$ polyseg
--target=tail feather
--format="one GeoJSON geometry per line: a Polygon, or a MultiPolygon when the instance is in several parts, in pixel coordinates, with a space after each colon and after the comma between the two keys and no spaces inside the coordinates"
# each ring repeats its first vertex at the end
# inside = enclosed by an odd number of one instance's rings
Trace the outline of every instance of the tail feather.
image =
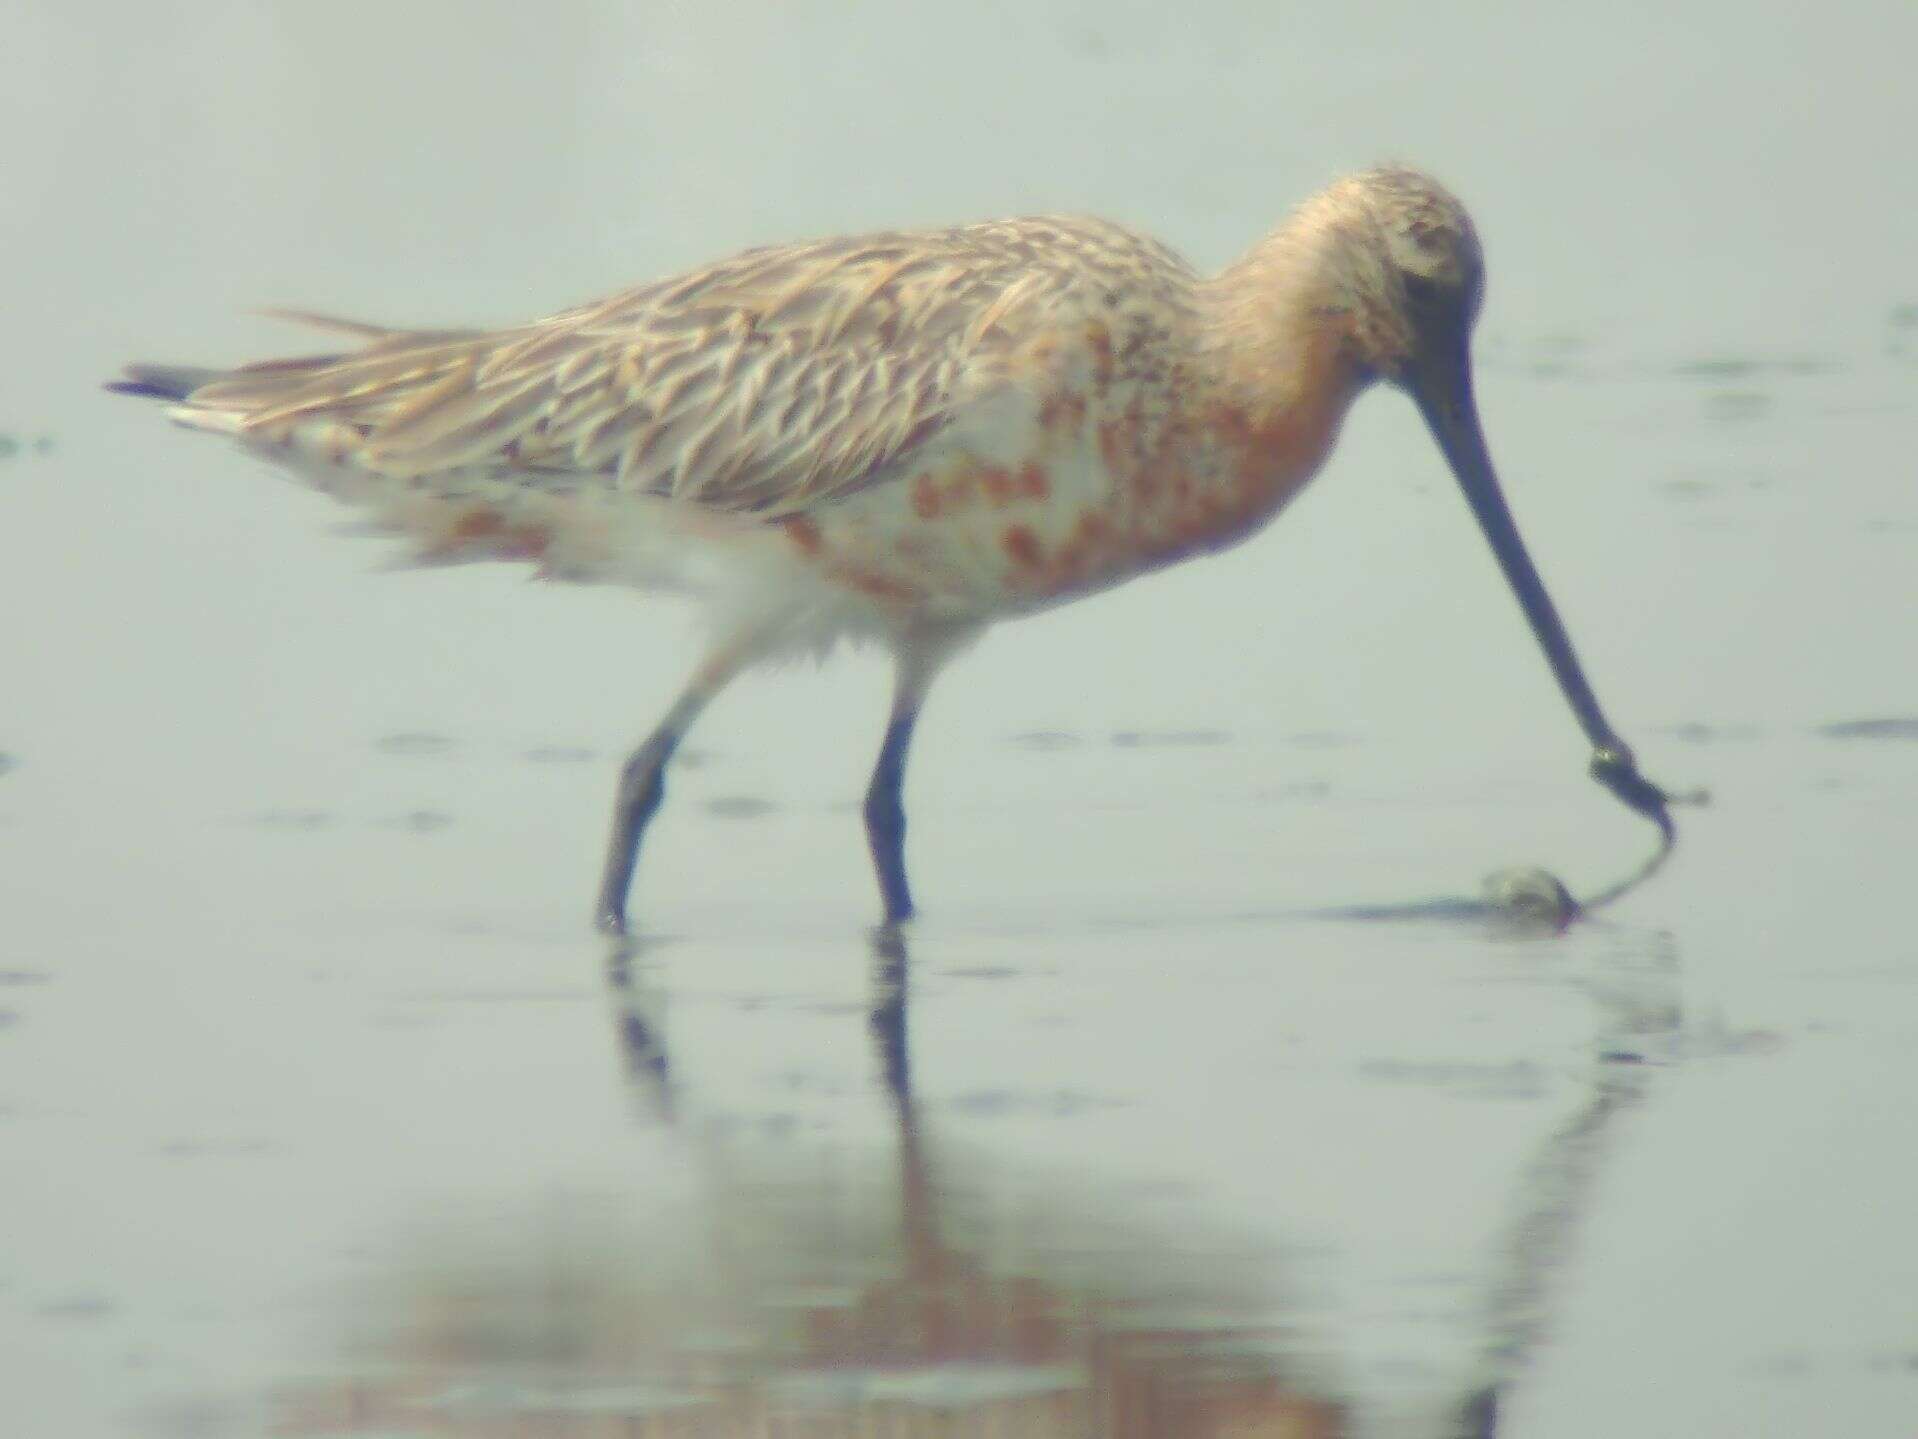
{"type": "Polygon", "coordinates": [[[275,307],[257,311],[262,317],[356,337],[371,343],[403,332],[393,328],[326,314],[291,308],[275,307]]]}
{"type": "MultiPolygon", "coordinates": [[[[125,368],[124,377],[106,382],[104,388],[110,392],[145,398],[185,401],[196,391],[217,382],[239,378],[267,380],[306,375],[347,358],[339,353],[255,362],[233,370],[183,365],[131,364],[125,368]]],[[[391,338],[452,340],[466,337],[472,332],[450,331],[405,332],[353,320],[290,309],[269,309],[259,313],[272,318],[353,337],[372,345],[391,338]]]]}
{"type": "Polygon", "coordinates": [[[106,382],[104,388],[110,392],[140,397],[177,401],[185,400],[195,391],[225,377],[225,372],[213,368],[178,365],[130,364],[125,369],[123,378],[106,382]]]}

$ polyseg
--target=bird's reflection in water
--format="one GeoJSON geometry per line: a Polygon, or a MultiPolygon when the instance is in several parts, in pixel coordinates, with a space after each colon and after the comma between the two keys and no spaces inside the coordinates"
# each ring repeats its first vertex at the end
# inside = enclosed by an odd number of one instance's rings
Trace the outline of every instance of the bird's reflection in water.
{"type": "Polygon", "coordinates": [[[1270,1324],[1275,1305],[1260,1255],[1216,1235],[1154,1233],[1085,1199],[1031,1192],[1010,1206],[976,1181],[949,1184],[932,1159],[913,1095],[908,1044],[908,948],[897,929],[874,933],[870,1034],[891,1117],[893,1152],[864,1167],[771,1125],[702,1125],[698,1093],[682,1092],[645,965],[624,954],[612,966],[615,1031],[643,1109],[678,1126],[697,1158],[687,1194],[630,1192],[556,1195],[508,1220],[409,1239],[409,1254],[354,1302],[366,1335],[370,1352],[340,1380],[290,1395],[280,1435],[620,1436],[624,1439],[1057,1436],[1328,1439],[1343,1432],[1339,1405],[1287,1381],[1270,1324]]]}
{"type": "Polygon", "coordinates": [[[1543,1330],[1552,1273],[1595,1169],[1599,1134],[1638,1097],[1642,1066],[1603,1063],[1588,1105],[1540,1150],[1513,1212],[1503,1271],[1487,1275],[1484,1361],[1413,1421],[1380,1426],[1377,1410],[1308,1356],[1313,1313],[1289,1302],[1271,1242],[1200,1232],[1200,1221],[1126,1214],[1123,1193],[1069,1177],[1021,1176],[1026,1198],[1009,1204],[989,1157],[943,1155],[917,1112],[909,1044],[909,951],[898,930],[875,932],[870,1033],[890,1115],[890,1152],[865,1164],[799,1128],[712,1114],[676,1071],[647,967],[625,954],[611,968],[615,1029],[634,1093],[693,1156],[685,1176],[591,1191],[547,1191],[538,1206],[417,1242],[353,1307],[360,1316],[393,1316],[344,1377],[291,1395],[280,1435],[622,1436],[626,1439],[1061,1436],[1089,1439],[1314,1439],[1381,1433],[1484,1438],[1497,1432],[1498,1391],[1543,1330]]]}

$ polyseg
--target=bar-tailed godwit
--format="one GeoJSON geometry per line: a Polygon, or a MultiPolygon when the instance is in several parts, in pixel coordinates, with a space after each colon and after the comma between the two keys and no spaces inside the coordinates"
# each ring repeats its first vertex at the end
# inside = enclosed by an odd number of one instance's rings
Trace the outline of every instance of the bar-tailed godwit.
{"type": "Polygon", "coordinates": [[[1475,411],[1468,346],[1484,288],[1481,248],[1463,206],[1427,176],[1380,168],[1326,188],[1221,273],[1204,278],[1160,243],[1111,222],[1058,216],[843,238],[757,250],[522,326],[492,331],[399,330],[300,316],[358,341],[349,352],[253,363],[230,371],[136,364],[110,389],[167,400],[181,425],[230,436],[411,540],[420,561],[528,560],[552,577],[690,592],[706,604],[714,637],[678,700],[623,766],[598,901],[600,925],[622,931],[639,840],[663,796],[665,767],[693,721],[726,683],[754,661],[856,639],[882,643],[896,659],[896,693],[863,811],[887,920],[910,916],[901,785],[915,719],[935,673],[992,622],[1052,606],[1243,539],[1272,518],[1324,463],[1349,404],[1375,380],[1406,390],[1422,410],[1592,747],[1594,777],[1669,833],[1666,802],[1604,718],[1501,496],[1475,411]]]}

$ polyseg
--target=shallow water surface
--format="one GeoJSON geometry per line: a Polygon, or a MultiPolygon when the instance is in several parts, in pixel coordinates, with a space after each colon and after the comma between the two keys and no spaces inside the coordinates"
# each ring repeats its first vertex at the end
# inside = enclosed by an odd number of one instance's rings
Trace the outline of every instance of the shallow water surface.
{"type": "Polygon", "coordinates": [[[37,63],[0,91],[11,379],[0,407],[0,1433],[68,1436],[921,1435],[1885,1435],[1917,1433],[1918,954],[1907,915],[1918,769],[1912,454],[1918,453],[1918,179],[1883,153],[1917,125],[1909,6],[1468,17],[1446,7],[1361,7],[1280,27],[1261,6],[844,9],[476,6],[116,8],[116,22],[29,2],[8,33],[37,63]],[[934,691],[908,786],[919,921],[879,933],[856,802],[879,737],[886,677],[868,657],[749,678],[725,696],[681,758],[639,874],[640,938],[610,950],[586,917],[617,762],[675,690],[697,640],[671,605],[484,570],[390,574],[326,503],[94,386],[129,358],[230,359],[290,344],[245,309],[280,302],[423,325],[520,319],[753,242],[1046,208],[1113,214],[1218,264],[1334,172],[1391,155],[1432,168],[1473,206],[1491,258],[1480,397],[1512,501],[1611,716],[1661,783],[1713,792],[1656,878],[1560,935],[1516,932],[1470,907],[1486,872],[1537,863],[1588,896],[1633,871],[1653,836],[1583,778],[1577,737],[1411,407],[1385,393],[1361,402],[1325,478],[1270,531],[1235,551],[997,633],[934,691]]]}

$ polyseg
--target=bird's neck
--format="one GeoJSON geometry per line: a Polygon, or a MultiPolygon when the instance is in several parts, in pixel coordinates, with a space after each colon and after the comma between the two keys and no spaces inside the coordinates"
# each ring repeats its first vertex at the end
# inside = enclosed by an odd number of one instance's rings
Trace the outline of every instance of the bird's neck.
{"type": "Polygon", "coordinates": [[[1349,293],[1342,274],[1343,235],[1309,213],[1292,219],[1200,287],[1203,331],[1207,337],[1207,363],[1223,396],[1247,407],[1250,419],[1265,420],[1302,405],[1315,409],[1337,394],[1348,404],[1366,379],[1355,345],[1349,293]]]}
{"type": "Polygon", "coordinates": [[[1240,473],[1268,488],[1275,508],[1316,472],[1330,450],[1347,409],[1369,380],[1353,343],[1351,319],[1338,273],[1335,234],[1297,220],[1271,235],[1200,288],[1208,409],[1240,438],[1240,473]]]}

